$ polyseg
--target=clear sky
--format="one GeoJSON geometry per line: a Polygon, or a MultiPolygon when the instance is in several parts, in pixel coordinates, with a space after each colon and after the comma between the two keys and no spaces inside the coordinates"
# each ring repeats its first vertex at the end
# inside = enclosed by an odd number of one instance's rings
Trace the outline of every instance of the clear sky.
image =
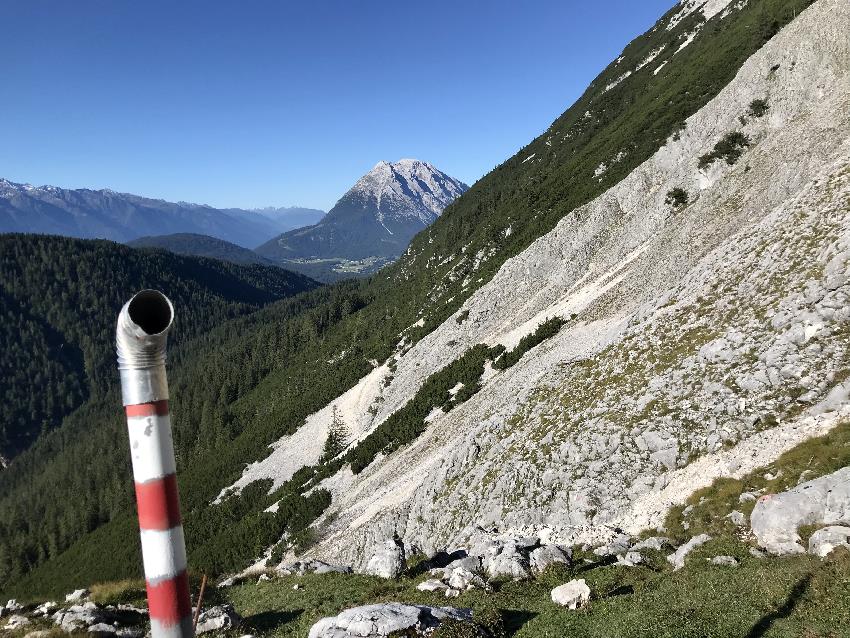
{"type": "Polygon", "coordinates": [[[419,158],[470,184],[546,129],[633,37],[647,30],[676,0],[502,0],[417,2],[350,0],[270,1],[50,0],[0,0],[0,176],[16,181],[72,187],[107,188],[155,197],[237,207],[301,205],[326,209],[380,159],[419,158]]]}

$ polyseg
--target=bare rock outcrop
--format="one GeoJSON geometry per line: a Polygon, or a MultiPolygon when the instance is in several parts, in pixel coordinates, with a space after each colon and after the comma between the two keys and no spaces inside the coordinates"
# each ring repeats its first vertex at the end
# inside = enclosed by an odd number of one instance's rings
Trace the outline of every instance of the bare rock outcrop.
{"type": "Polygon", "coordinates": [[[384,603],[353,608],[343,611],[338,616],[324,618],[314,624],[309,633],[307,638],[344,638],[356,636],[360,638],[376,638],[385,637],[396,632],[406,635],[425,636],[438,627],[443,620],[450,619],[461,621],[470,621],[472,616],[471,611],[447,607],[431,607],[419,605],[408,605],[400,603],[384,603]]]}
{"type": "Polygon", "coordinates": [[[751,528],[760,546],[772,554],[780,555],[806,553],[797,530],[803,525],[820,524],[850,523],[850,466],[830,474],[804,483],[788,491],[779,494],[762,496],[756,503],[751,516],[751,528]]]}

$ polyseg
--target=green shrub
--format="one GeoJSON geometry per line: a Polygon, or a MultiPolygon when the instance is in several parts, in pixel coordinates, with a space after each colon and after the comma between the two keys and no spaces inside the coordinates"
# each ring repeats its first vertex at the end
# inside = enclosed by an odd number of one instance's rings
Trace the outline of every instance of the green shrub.
{"type": "Polygon", "coordinates": [[[734,165],[742,155],[744,149],[750,146],[751,141],[746,135],[738,131],[734,131],[727,134],[716,144],[712,152],[700,156],[698,166],[700,170],[704,169],[710,165],[715,161],[722,158],[730,165],[734,165]]]}
{"type": "Polygon", "coordinates": [[[475,624],[451,619],[447,619],[442,622],[437,630],[433,634],[433,638],[480,638],[481,634],[479,629],[475,624]]]}
{"type": "Polygon", "coordinates": [[[566,322],[563,318],[557,316],[546,320],[538,326],[535,332],[522,338],[516,347],[512,351],[504,352],[493,362],[493,367],[500,370],[506,369],[518,362],[525,353],[542,342],[558,333],[566,322]]]}
{"type": "Polygon", "coordinates": [[[680,208],[686,206],[689,202],[689,197],[687,191],[679,187],[676,187],[668,191],[665,201],[666,204],[674,207],[675,208],[680,208]]]}
{"type": "Polygon", "coordinates": [[[758,118],[763,117],[769,109],[769,103],[764,99],[755,99],[750,103],[748,113],[750,116],[758,118]]]}
{"type": "Polygon", "coordinates": [[[480,378],[483,373],[486,361],[495,358],[500,351],[479,343],[465,352],[462,356],[439,371],[429,376],[414,397],[389,417],[353,449],[348,452],[343,458],[346,462],[350,462],[352,470],[355,474],[366,468],[379,453],[387,454],[416,439],[427,427],[425,419],[432,410],[439,407],[447,411],[469,399],[480,389],[480,378]],[[464,384],[452,397],[449,391],[459,383],[464,384]]]}

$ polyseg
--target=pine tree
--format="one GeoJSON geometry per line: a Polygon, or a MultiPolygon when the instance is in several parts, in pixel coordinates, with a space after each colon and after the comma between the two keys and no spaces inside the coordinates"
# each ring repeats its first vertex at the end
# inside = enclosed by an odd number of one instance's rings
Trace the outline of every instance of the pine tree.
{"type": "Polygon", "coordinates": [[[322,456],[322,460],[329,460],[335,458],[344,450],[347,445],[349,437],[349,431],[336,405],[332,406],[332,418],[322,456]]]}

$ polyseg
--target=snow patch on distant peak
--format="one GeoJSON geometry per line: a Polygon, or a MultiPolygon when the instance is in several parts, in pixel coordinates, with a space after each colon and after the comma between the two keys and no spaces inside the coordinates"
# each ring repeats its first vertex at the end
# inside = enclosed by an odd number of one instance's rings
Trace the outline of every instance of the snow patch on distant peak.
{"type": "Polygon", "coordinates": [[[417,218],[425,225],[432,223],[452,201],[468,189],[466,185],[444,173],[427,162],[410,158],[405,158],[396,162],[380,161],[354,185],[347,195],[357,195],[375,200],[378,212],[377,219],[384,227],[386,219],[417,218]]]}

